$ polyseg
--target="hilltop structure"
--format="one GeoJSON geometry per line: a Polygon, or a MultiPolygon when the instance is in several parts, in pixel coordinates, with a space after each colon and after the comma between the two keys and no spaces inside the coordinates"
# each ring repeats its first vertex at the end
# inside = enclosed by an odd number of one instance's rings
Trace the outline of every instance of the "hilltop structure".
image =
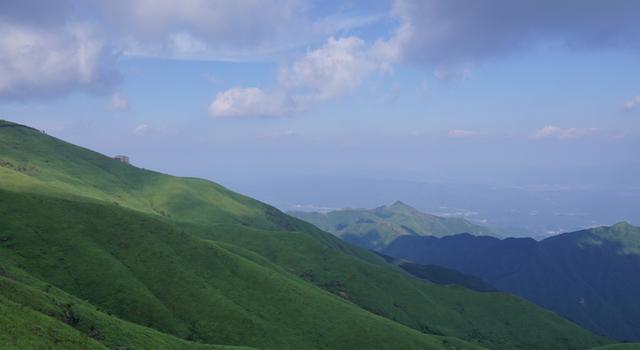
{"type": "Polygon", "coordinates": [[[117,156],[113,157],[114,159],[119,161],[123,163],[130,164],[130,160],[128,156],[122,155],[115,155],[117,156]]]}

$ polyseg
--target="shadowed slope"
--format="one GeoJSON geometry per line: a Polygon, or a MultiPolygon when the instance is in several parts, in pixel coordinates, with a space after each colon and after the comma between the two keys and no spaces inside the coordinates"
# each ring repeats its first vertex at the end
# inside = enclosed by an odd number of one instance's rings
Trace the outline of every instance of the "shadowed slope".
{"type": "Polygon", "coordinates": [[[640,229],[626,223],[620,223],[610,227],[602,227],[559,235],[537,242],[531,239],[498,239],[465,235],[441,238],[413,237],[403,237],[394,242],[385,250],[386,254],[426,264],[438,264],[480,277],[499,289],[517,294],[559,313],[594,331],[622,340],[640,340],[640,304],[636,301],[640,292],[640,229]]]}

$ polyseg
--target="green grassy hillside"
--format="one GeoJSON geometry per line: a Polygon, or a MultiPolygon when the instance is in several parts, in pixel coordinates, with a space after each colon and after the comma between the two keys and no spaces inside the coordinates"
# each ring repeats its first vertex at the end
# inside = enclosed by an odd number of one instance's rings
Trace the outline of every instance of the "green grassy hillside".
{"type": "Polygon", "coordinates": [[[241,350],[251,348],[202,344],[178,338],[141,325],[122,320],[104,309],[67,293],[51,284],[37,278],[23,270],[7,250],[3,249],[0,255],[0,317],[0,349],[145,349],[196,350],[233,349],[241,350]]]}
{"type": "MultiPolygon", "coordinates": [[[[206,343],[243,345],[275,349],[332,348],[409,349],[472,348],[476,347],[457,338],[493,349],[584,349],[608,342],[547,311],[515,297],[496,293],[476,293],[460,287],[445,287],[423,282],[374,254],[352,246],[304,222],[288,216],[267,205],[232,192],[204,180],[179,178],[139,169],[26,128],[5,123],[0,126],[0,268],[11,266],[44,283],[123,321],[174,339],[188,339],[206,343]]],[[[12,300],[4,289],[1,296],[47,315],[29,303],[33,296],[21,294],[12,300]]]]}
{"type": "Polygon", "coordinates": [[[432,236],[439,237],[462,233],[470,233],[480,235],[493,235],[492,231],[487,228],[480,226],[459,218],[447,218],[423,213],[399,201],[391,205],[379,207],[372,210],[360,209],[347,209],[332,211],[327,213],[309,212],[291,212],[290,214],[298,218],[309,222],[328,232],[332,233],[349,242],[368,249],[379,250],[400,236],[432,236]]]}
{"type": "Polygon", "coordinates": [[[110,206],[78,202],[47,197],[4,192],[0,197],[0,215],[4,218],[0,232],[10,232],[10,236],[3,236],[2,254],[37,277],[126,320],[183,338],[209,343],[236,344],[241,343],[263,348],[277,349],[314,347],[331,349],[361,347],[385,349],[400,345],[404,348],[439,348],[440,340],[371,314],[276,268],[265,267],[228,251],[215,242],[202,240],[185,233],[178,228],[149,216],[110,206]]]}

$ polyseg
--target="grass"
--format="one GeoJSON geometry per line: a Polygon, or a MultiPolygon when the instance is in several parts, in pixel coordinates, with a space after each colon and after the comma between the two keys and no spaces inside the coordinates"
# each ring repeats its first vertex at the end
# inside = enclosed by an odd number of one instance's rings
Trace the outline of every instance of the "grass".
{"type": "Polygon", "coordinates": [[[309,348],[332,349],[360,347],[386,349],[396,346],[408,349],[443,349],[439,337],[429,336],[368,312],[338,297],[306,283],[302,280],[271,266],[264,266],[229,251],[213,241],[203,240],[183,232],[178,228],[148,215],[140,214],[114,206],[78,202],[29,194],[2,192],[0,196],[0,214],[5,220],[0,227],[0,232],[11,232],[10,236],[3,236],[2,255],[35,276],[125,320],[179,337],[208,343],[248,345],[267,349],[298,349],[309,348]]]}
{"type": "MultiPolygon", "coordinates": [[[[137,168],[25,128],[0,123],[0,268],[17,271],[31,278],[11,278],[29,287],[14,295],[12,301],[47,316],[46,308],[34,306],[37,294],[24,291],[50,288],[78,301],[73,302],[129,325],[113,329],[101,344],[114,348],[116,341],[130,326],[150,341],[190,340],[210,344],[244,345],[268,349],[475,349],[483,346],[493,349],[584,349],[609,342],[555,315],[513,296],[496,293],[476,293],[460,287],[445,287],[427,283],[384,261],[381,257],[346,243],[306,223],[286,215],[269,206],[204,180],[174,177],[137,168]]],[[[90,327],[75,328],[85,335],[92,333],[90,327]]],[[[139,348],[157,348],[133,342],[139,348]]],[[[5,289],[0,296],[8,297],[5,289]]]]}
{"type": "Polygon", "coordinates": [[[0,311],[0,330],[0,348],[39,349],[61,348],[66,349],[131,349],[238,350],[251,349],[244,347],[235,347],[196,343],[177,338],[146,327],[125,321],[107,313],[83,300],[76,298],[49,284],[39,280],[19,269],[3,262],[3,272],[0,278],[0,311]]]}

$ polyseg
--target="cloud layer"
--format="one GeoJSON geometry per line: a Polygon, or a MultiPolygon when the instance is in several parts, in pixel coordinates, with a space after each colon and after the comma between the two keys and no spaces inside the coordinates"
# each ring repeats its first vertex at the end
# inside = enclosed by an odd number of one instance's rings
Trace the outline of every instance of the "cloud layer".
{"type": "MultiPolygon", "coordinates": [[[[276,84],[273,88],[232,86],[218,94],[209,107],[210,114],[217,117],[255,115],[267,116],[288,115],[352,91],[374,72],[388,69],[394,64],[416,64],[434,68],[437,79],[466,78],[475,63],[542,45],[555,45],[581,49],[604,48],[634,50],[640,49],[640,2],[633,0],[602,1],[598,0],[391,0],[387,13],[369,12],[370,2],[353,2],[357,8],[351,12],[341,10],[345,4],[321,4],[306,0],[247,0],[233,1],[181,0],[96,0],[92,1],[62,0],[56,2],[32,0],[10,0],[0,2],[0,99],[5,100],[57,96],[76,91],[105,91],[111,94],[118,79],[115,63],[120,55],[145,56],[178,59],[290,62],[279,71],[276,84]],[[378,24],[367,36],[357,29],[378,24]],[[304,47],[316,47],[302,53],[304,47]]],[[[636,103],[631,100],[625,109],[634,109],[636,103]]]]}
{"type": "Polygon", "coordinates": [[[104,19],[118,34],[118,39],[127,54],[149,56],[168,57],[182,59],[247,59],[251,60],[272,54],[304,34],[303,30],[309,26],[306,0],[252,0],[230,1],[184,0],[113,0],[100,2],[98,7],[104,15],[104,19]]]}
{"type": "Polygon", "coordinates": [[[459,65],[476,62],[484,59],[501,56],[542,44],[553,43],[578,48],[640,48],[640,28],[637,24],[639,20],[640,3],[634,0],[601,1],[597,0],[531,0],[394,0],[392,13],[400,20],[400,25],[387,48],[397,59],[407,62],[435,65],[459,65]]]}

